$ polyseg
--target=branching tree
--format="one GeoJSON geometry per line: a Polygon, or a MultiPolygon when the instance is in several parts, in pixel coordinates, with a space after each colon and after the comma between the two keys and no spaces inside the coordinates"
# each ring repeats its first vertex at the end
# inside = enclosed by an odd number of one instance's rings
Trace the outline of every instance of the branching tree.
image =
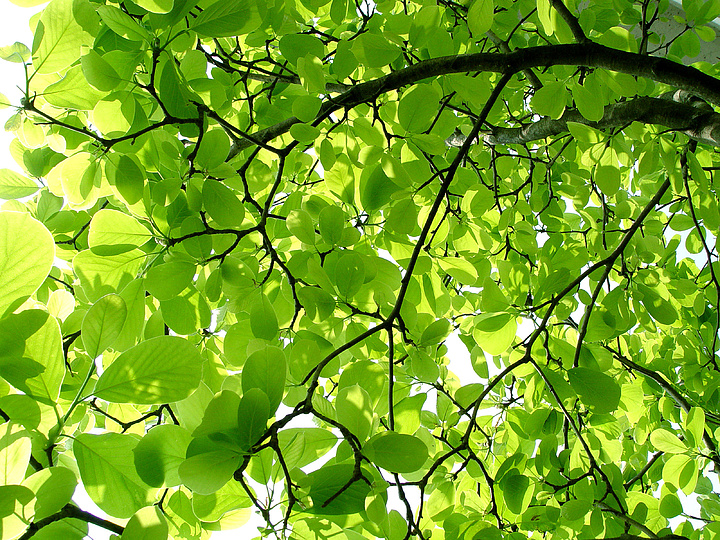
{"type": "Polygon", "coordinates": [[[366,1],[334,0],[53,0],[34,23],[33,49],[19,43],[0,49],[3,58],[26,66],[24,97],[5,127],[17,133],[10,150],[25,175],[3,168],[0,177],[0,395],[0,511],[2,538],[80,539],[92,523],[128,539],[209,539],[211,531],[239,527],[254,513],[264,519],[260,535],[297,539],[611,539],[668,536],[712,540],[720,534],[718,429],[720,422],[718,207],[720,126],[718,65],[681,63],[716,36],[710,22],[720,14],[720,1],[685,0],[678,37],[658,34],[668,1],[578,0],[366,1]],[[79,482],[107,516],[94,515],[70,499],[79,482]]]}

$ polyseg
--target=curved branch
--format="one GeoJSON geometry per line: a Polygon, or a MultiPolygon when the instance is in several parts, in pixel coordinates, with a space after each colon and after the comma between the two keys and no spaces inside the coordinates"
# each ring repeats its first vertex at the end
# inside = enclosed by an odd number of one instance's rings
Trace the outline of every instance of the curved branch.
{"type": "Polygon", "coordinates": [[[123,533],[124,527],[117,524],[94,515],[77,507],[74,504],[68,503],[59,511],[51,515],[36,522],[30,524],[28,528],[23,535],[19,537],[19,540],[25,540],[33,537],[38,531],[54,522],[67,518],[74,518],[103,528],[119,535],[123,533]]]}
{"type": "MultiPolygon", "coordinates": [[[[330,114],[342,108],[351,108],[359,104],[373,100],[382,94],[433,77],[454,73],[477,72],[492,72],[510,75],[533,68],[567,65],[600,68],[646,78],[678,88],[700,97],[715,105],[720,106],[720,81],[694,68],[677,63],[664,58],[644,56],[640,54],[622,51],[591,42],[578,44],[554,45],[526,48],[507,53],[480,53],[442,57],[426,60],[376,79],[359,84],[336,98],[328,98],[319,111],[315,123],[319,123],[330,114]]],[[[292,117],[250,135],[264,144],[288,131],[291,126],[301,122],[298,118],[292,117]]],[[[243,141],[231,149],[230,159],[246,148],[253,146],[251,142],[243,141]]]]}

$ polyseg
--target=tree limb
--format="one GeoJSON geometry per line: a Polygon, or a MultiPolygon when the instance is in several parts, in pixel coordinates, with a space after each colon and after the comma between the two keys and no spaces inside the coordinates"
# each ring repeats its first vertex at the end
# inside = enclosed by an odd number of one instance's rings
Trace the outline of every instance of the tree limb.
{"type": "MultiPolygon", "coordinates": [[[[510,75],[533,68],[567,65],[600,68],[646,78],[678,88],[700,97],[715,105],[720,106],[720,81],[694,68],[670,61],[664,58],[643,56],[639,54],[621,51],[592,42],[578,44],[552,45],[521,49],[508,53],[480,53],[441,57],[422,61],[384,76],[355,86],[350,90],[334,98],[327,98],[313,123],[317,125],[332,113],[343,108],[350,108],[375,99],[384,93],[430,78],[453,73],[478,72],[492,72],[510,75]]],[[[290,118],[252,134],[253,139],[265,143],[289,131],[291,126],[301,122],[297,117],[290,118]]],[[[230,159],[244,149],[252,146],[254,142],[242,140],[230,150],[230,159]]]]}
{"type": "Polygon", "coordinates": [[[19,540],[26,540],[34,536],[38,531],[54,522],[67,518],[75,518],[95,525],[117,534],[123,534],[124,527],[99,517],[89,512],[83,510],[71,503],[67,503],[60,511],[36,522],[30,524],[28,528],[23,535],[19,537],[19,540]]]}
{"type": "Polygon", "coordinates": [[[682,132],[693,140],[714,146],[720,146],[720,114],[687,104],[660,98],[640,97],[634,99],[605,106],[603,119],[595,122],[587,120],[576,109],[567,109],[559,119],[544,118],[526,126],[514,128],[496,127],[484,137],[485,142],[492,145],[503,144],[522,144],[552,136],[568,131],[567,122],[573,122],[583,124],[601,130],[624,126],[633,121],[663,126],[669,129],[682,132]]]}

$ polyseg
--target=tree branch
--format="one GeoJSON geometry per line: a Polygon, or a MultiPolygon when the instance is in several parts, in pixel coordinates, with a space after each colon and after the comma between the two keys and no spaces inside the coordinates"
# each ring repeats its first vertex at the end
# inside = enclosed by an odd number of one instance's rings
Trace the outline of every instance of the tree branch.
{"type": "Polygon", "coordinates": [[[589,41],[579,23],[578,19],[572,14],[561,0],[550,0],[551,5],[558,13],[563,20],[569,27],[575,39],[580,43],[585,43],[589,41]]]}
{"type": "Polygon", "coordinates": [[[123,534],[124,527],[94,515],[77,507],[74,504],[68,503],[59,511],[39,521],[30,524],[25,533],[18,540],[26,540],[34,536],[38,531],[54,522],[67,518],[75,518],[100,527],[117,534],[123,534]]]}
{"type": "Polygon", "coordinates": [[[484,137],[485,142],[492,145],[503,144],[522,144],[568,132],[567,122],[573,122],[583,124],[599,130],[624,126],[634,121],[647,124],[660,125],[672,130],[679,131],[696,141],[715,146],[720,146],[720,114],[683,103],[668,99],[647,97],[639,97],[634,99],[605,106],[603,119],[594,122],[587,120],[576,109],[567,109],[559,119],[544,118],[526,126],[514,128],[496,127],[484,137]]]}
{"type": "MultiPolygon", "coordinates": [[[[492,72],[510,75],[533,68],[567,65],[600,68],[646,78],[678,88],[700,97],[720,107],[720,81],[694,68],[673,62],[665,58],[644,56],[639,54],[621,51],[592,42],[578,44],[541,46],[517,50],[509,53],[480,53],[434,58],[417,63],[384,76],[358,85],[337,97],[326,100],[313,123],[317,124],[334,112],[343,108],[350,108],[375,99],[384,93],[430,78],[453,73],[478,72],[492,72]]],[[[291,126],[301,122],[297,117],[292,117],[250,135],[256,140],[265,143],[289,131],[291,126]]],[[[241,141],[231,149],[229,159],[252,145],[249,141],[241,141]]]]}

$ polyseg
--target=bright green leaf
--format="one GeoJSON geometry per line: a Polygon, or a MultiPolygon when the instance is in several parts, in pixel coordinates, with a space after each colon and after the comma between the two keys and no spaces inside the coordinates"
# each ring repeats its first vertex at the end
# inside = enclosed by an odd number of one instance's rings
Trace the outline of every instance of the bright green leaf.
{"type": "Polygon", "coordinates": [[[121,354],[103,373],[96,384],[93,394],[103,400],[120,403],[157,404],[176,401],[186,398],[198,387],[202,368],[202,360],[195,346],[180,337],[172,336],[159,336],[142,342],[121,354]]]}

